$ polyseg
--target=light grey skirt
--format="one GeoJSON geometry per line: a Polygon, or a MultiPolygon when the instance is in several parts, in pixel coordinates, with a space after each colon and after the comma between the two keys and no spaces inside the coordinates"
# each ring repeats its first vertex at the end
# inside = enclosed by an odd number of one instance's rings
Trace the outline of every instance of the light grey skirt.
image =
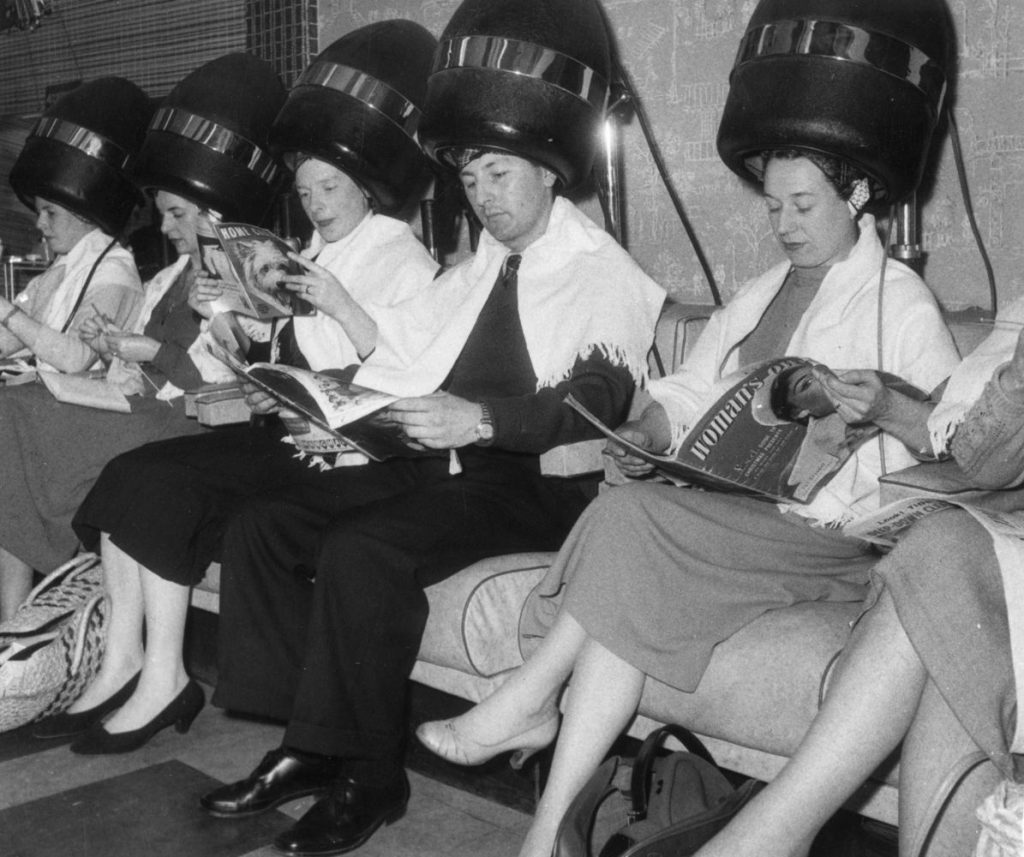
{"type": "Polygon", "coordinates": [[[866,596],[869,572],[879,556],[867,543],[841,535],[837,530],[815,527],[799,516],[781,513],[777,505],[746,497],[656,484],[632,484],[608,490],[589,506],[568,538],[551,570],[525,606],[522,628],[525,650],[531,646],[529,640],[545,634],[559,608],[567,610],[594,639],[650,676],[686,692],[695,690],[717,645],[767,611],[806,601],[860,601],[866,596]]]}

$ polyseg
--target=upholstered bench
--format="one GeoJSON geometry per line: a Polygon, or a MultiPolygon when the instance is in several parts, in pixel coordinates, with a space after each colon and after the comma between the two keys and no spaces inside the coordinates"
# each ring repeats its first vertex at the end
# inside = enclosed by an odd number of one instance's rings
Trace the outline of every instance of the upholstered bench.
{"type": "MultiPolygon", "coordinates": [[[[860,605],[808,603],[770,612],[719,646],[696,693],[684,693],[650,679],[630,734],[640,738],[663,722],[682,723],[703,737],[718,762],[729,769],[764,780],[772,780],[797,745],[816,712],[829,665],[843,646],[860,605]]],[[[475,702],[487,696],[526,656],[537,642],[519,638],[521,611],[531,590],[539,583],[556,554],[524,553],[483,560],[427,590],[430,615],[412,678],[422,684],[475,702]]],[[[895,772],[889,770],[867,785],[849,806],[862,814],[896,824],[895,772]]],[[[193,593],[193,606],[217,611],[219,569],[215,566],[193,593]]]]}
{"type": "MultiPolygon", "coordinates": [[[[845,643],[861,606],[814,602],[768,612],[717,648],[699,688],[688,694],[649,679],[630,733],[639,738],[666,721],[683,724],[702,736],[720,764],[739,773],[767,781],[772,780],[796,748],[818,709],[832,664],[845,643]]],[[[520,639],[520,615],[530,591],[538,584],[553,559],[553,553],[525,553],[482,560],[427,590],[430,615],[412,678],[423,684],[476,702],[485,697],[520,663],[537,641],[520,639]]],[[[670,305],[659,324],[658,343],[670,370],[681,362],[710,309],[670,305]]],[[[847,804],[848,808],[872,818],[897,824],[897,766],[891,762],[878,771],[847,804]]],[[[547,472],[570,473],[588,469],[595,460],[593,444],[548,457],[547,472]]],[[[193,591],[193,606],[217,611],[218,568],[212,567],[206,579],[193,591]]],[[[991,329],[984,325],[953,324],[961,351],[966,354],[991,329]]]]}

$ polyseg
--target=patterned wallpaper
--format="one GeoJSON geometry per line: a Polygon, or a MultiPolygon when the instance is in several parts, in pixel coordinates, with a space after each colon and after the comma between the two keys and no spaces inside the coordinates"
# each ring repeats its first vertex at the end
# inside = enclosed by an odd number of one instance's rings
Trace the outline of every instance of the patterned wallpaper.
{"type": "MultiPolygon", "coordinates": [[[[735,51],[755,4],[754,0],[603,0],[623,60],[642,99],[667,164],[725,298],[750,275],[783,258],[772,238],[760,199],[719,161],[714,143],[735,51]]],[[[1024,292],[1024,66],[1024,4],[1018,0],[950,0],[957,31],[958,74],[954,108],[961,135],[967,176],[981,232],[995,269],[1001,307],[1024,292]]],[[[634,119],[624,129],[627,244],[638,261],[680,301],[710,302],[708,288],[634,119]]],[[[928,256],[924,275],[950,310],[989,303],[984,267],[968,226],[949,140],[945,134],[935,148],[935,172],[929,196],[921,200],[922,239],[928,256]]],[[[319,0],[320,43],[323,47],[353,28],[389,17],[409,17],[439,35],[459,0],[319,0]]]]}

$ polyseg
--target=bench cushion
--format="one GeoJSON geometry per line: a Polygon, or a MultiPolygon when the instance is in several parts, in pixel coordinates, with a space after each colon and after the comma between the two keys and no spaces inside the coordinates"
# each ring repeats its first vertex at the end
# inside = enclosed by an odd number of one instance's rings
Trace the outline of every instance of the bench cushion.
{"type": "Polygon", "coordinates": [[[453,668],[478,676],[490,678],[514,668],[523,662],[518,635],[520,613],[530,591],[540,582],[556,554],[547,552],[506,555],[483,560],[426,590],[430,613],[418,658],[438,666],[453,668]]]}

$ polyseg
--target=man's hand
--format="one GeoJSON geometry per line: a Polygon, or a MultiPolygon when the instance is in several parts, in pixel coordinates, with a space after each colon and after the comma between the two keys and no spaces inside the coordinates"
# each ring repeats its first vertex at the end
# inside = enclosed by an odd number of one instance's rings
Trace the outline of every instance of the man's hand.
{"type": "Polygon", "coordinates": [[[410,439],[428,448],[447,449],[462,447],[475,442],[477,438],[475,429],[482,417],[481,405],[444,392],[437,392],[424,397],[402,399],[392,404],[387,412],[389,418],[400,425],[410,439]]]}
{"type": "Polygon", "coordinates": [[[245,396],[245,402],[252,412],[259,415],[278,413],[281,409],[280,402],[275,398],[246,380],[240,380],[241,388],[245,396]]]}

